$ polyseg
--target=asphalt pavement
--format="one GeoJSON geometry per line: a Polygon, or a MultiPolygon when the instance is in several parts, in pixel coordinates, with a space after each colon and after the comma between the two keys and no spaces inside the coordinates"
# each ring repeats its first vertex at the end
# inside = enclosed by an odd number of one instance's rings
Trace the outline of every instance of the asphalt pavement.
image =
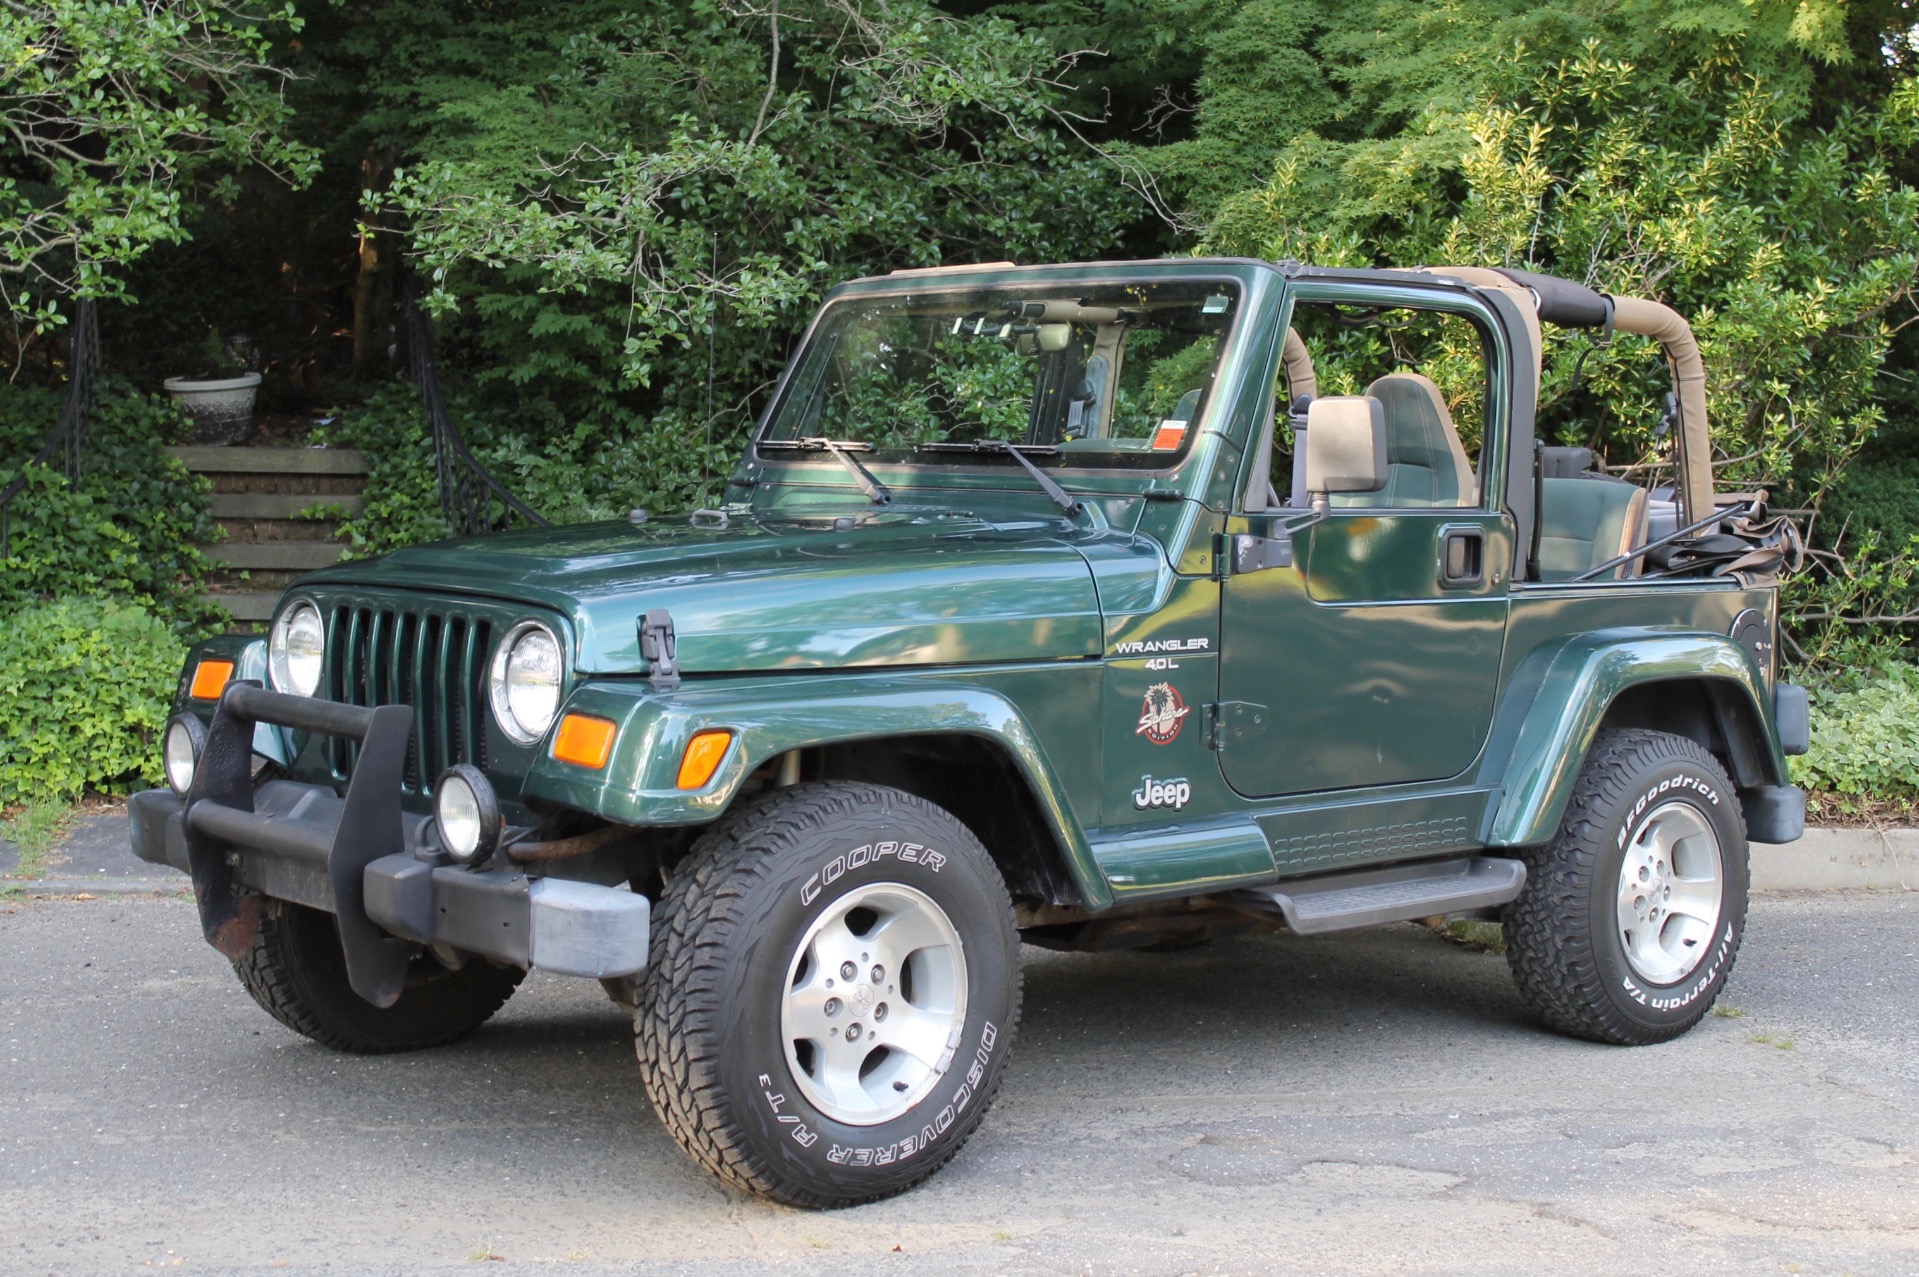
{"type": "Polygon", "coordinates": [[[192,901],[182,896],[0,901],[0,1272],[573,1272],[1068,1273],[1912,1273],[1919,1268],[1919,1039],[1919,895],[1866,893],[1760,898],[1724,1009],[1677,1043],[1631,1050],[1575,1042],[1541,1031],[1523,1016],[1501,958],[1457,946],[1409,924],[1329,937],[1234,940],[1175,955],[1027,953],[1026,1016],[1001,1100],[959,1159],[917,1192],[835,1214],[788,1210],[722,1190],[679,1153],[645,1105],[623,1016],[592,983],[534,976],[498,1018],[467,1043],[418,1055],[365,1059],[331,1054],[269,1021],[198,934],[192,901]]]}

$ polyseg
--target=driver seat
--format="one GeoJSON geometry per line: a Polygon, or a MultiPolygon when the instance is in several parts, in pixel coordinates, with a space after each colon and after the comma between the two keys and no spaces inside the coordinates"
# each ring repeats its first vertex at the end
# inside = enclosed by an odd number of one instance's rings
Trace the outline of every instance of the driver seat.
{"type": "Polygon", "coordinates": [[[1333,494],[1329,500],[1333,506],[1368,508],[1411,508],[1472,506],[1477,504],[1477,478],[1438,387],[1428,378],[1416,372],[1398,372],[1378,378],[1363,392],[1383,405],[1387,438],[1387,483],[1376,492],[1333,494]]]}

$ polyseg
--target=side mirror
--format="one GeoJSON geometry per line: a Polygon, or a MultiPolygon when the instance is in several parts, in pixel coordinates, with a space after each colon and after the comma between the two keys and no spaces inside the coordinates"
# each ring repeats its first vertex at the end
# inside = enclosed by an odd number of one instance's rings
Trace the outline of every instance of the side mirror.
{"type": "Polygon", "coordinates": [[[1308,409],[1305,451],[1305,486],[1316,507],[1323,505],[1326,494],[1337,492],[1373,492],[1384,488],[1388,478],[1385,418],[1382,401],[1371,396],[1333,396],[1314,399],[1308,409]]]}

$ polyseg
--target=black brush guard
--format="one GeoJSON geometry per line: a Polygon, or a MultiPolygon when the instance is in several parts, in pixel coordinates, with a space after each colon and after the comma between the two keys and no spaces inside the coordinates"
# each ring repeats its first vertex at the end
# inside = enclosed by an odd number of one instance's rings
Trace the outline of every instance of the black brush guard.
{"type": "Polygon", "coordinates": [[[384,931],[368,916],[364,894],[365,870],[373,861],[406,851],[399,777],[405,766],[413,712],[404,704],[366,708],[268,691],[252,681],[229,684],[215,712],[185,804],[182,827],[204,938],[231,960],[245,955],[258,929],[263,897],[238,883],[236,846],[323,864],[335,909],[350,983],[355,992],[376,1006],[392,1006],[404,985],[414,946],[384,931]],[[330,827],[256,812],[251,764],[254,729],[260,722],[359,741],[361,746],[337,826],[330,827]]]}

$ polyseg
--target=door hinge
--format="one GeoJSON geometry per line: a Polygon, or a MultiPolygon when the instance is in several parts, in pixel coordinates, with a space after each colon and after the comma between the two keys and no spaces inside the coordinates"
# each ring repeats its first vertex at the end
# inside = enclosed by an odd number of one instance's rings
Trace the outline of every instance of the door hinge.
{"type": "Polygon", "coordinates": [[[1267,706],[1241,701],[1214,702],[1206,706],[1205,737],[1207,749],[1217,752],[1222,751],[1228,744],[1245,742],[1254,739],[1266,730],[1272,716],[1267,706]]]}

